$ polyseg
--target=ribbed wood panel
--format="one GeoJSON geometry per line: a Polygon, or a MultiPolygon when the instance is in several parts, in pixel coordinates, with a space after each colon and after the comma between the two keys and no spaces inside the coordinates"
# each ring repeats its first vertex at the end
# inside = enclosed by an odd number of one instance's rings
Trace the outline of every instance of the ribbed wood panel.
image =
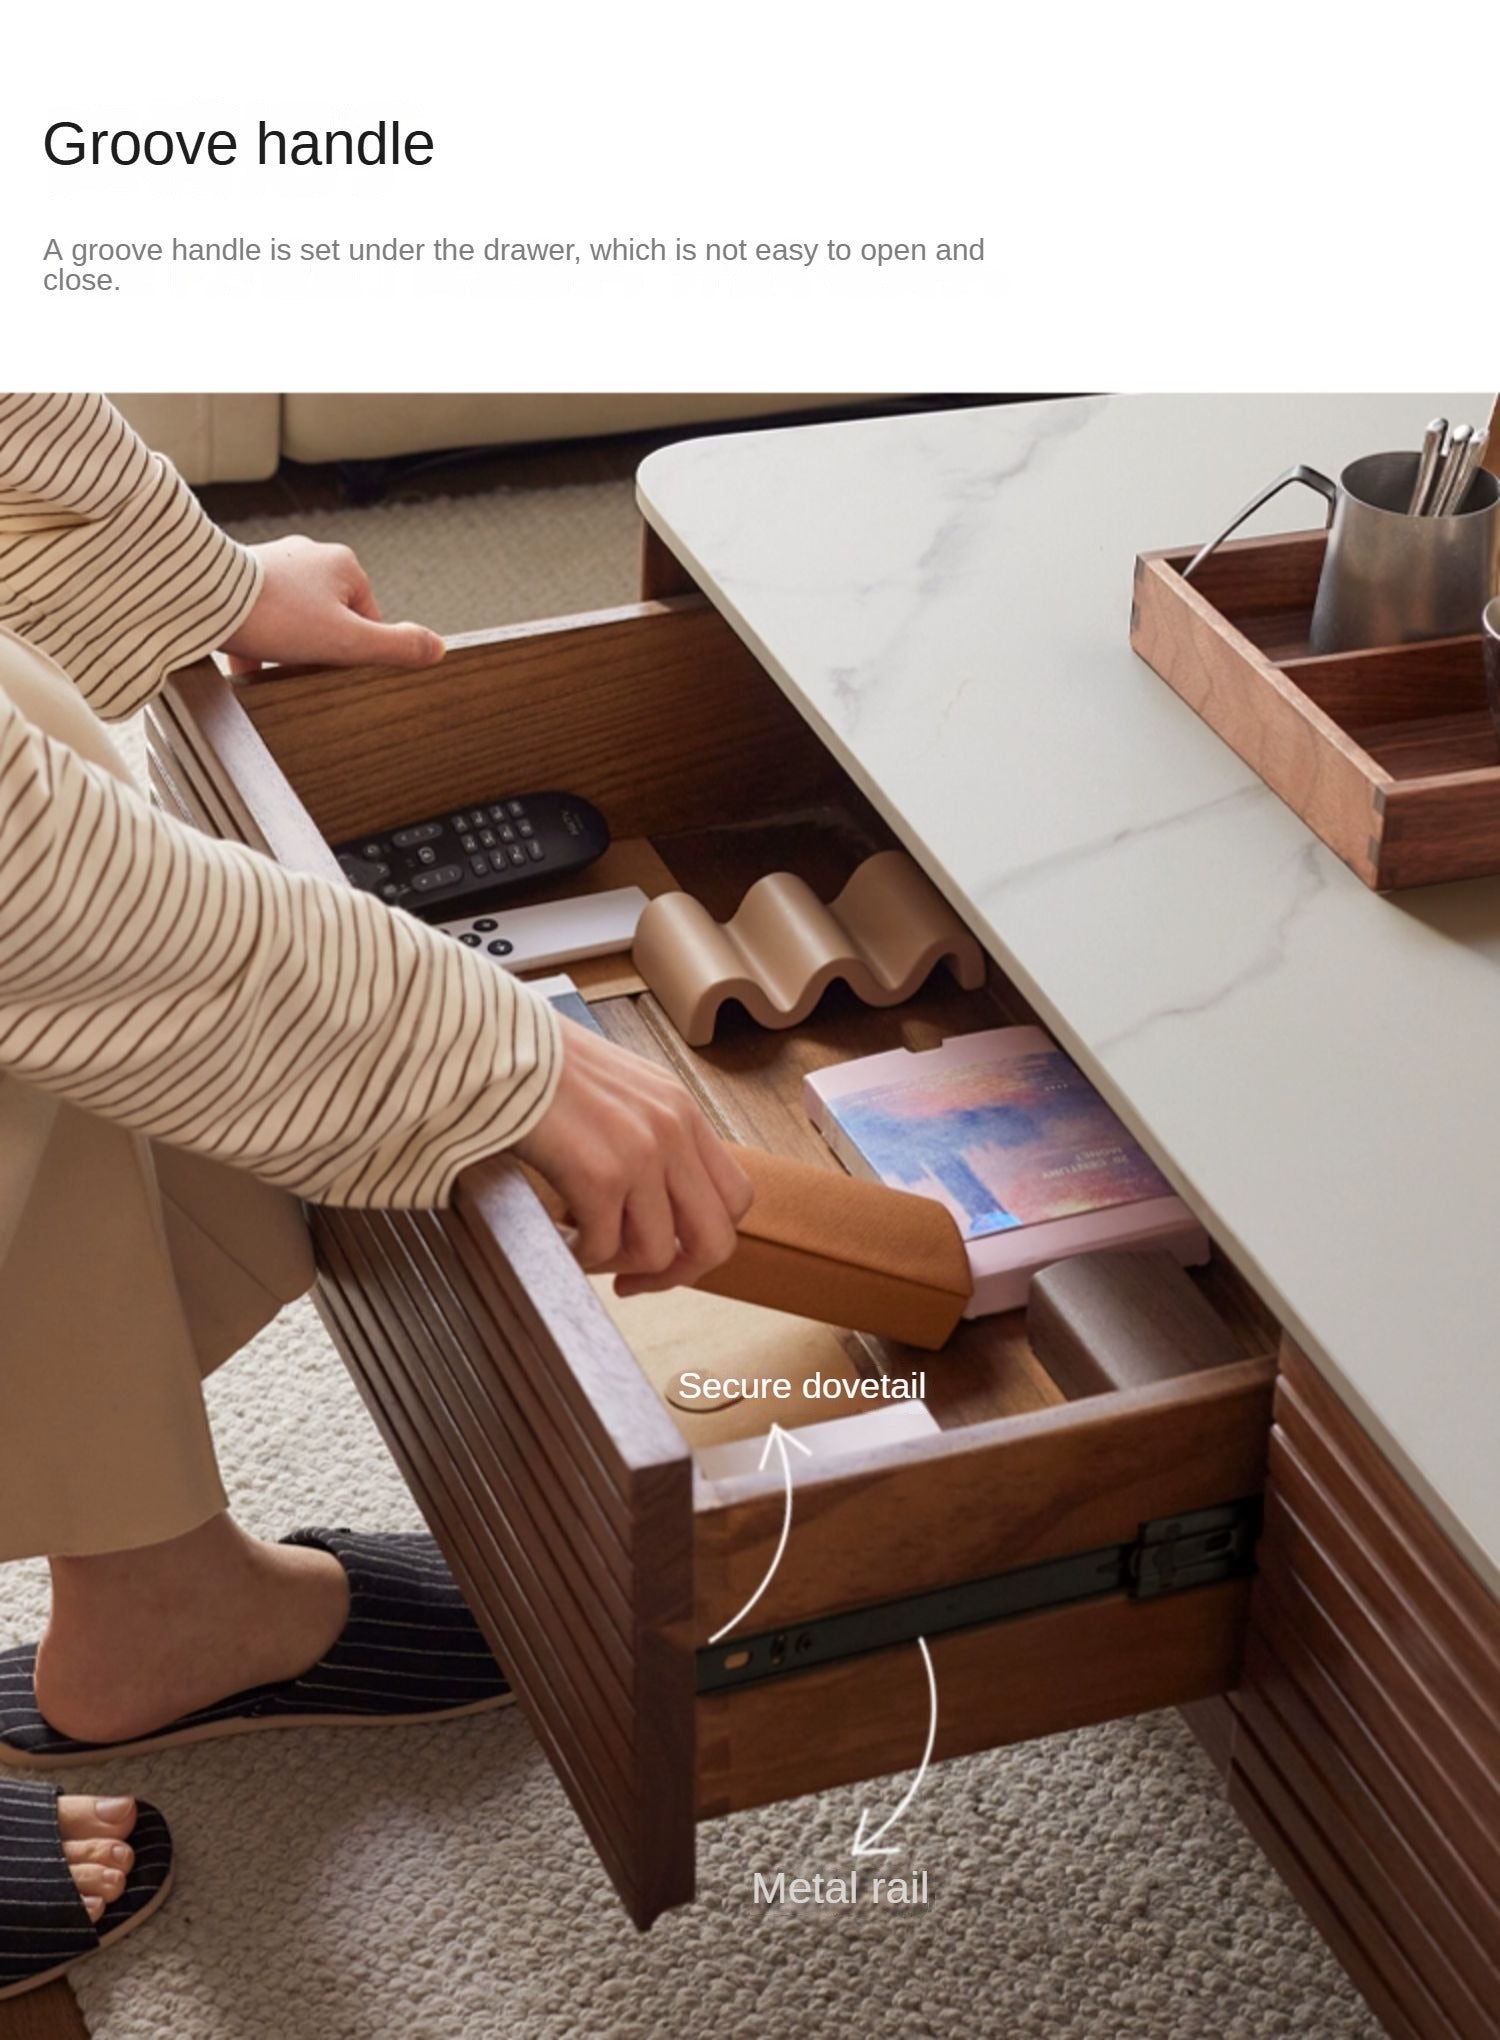
{"type": "MultiPolygon", "coordinates": [[[[317,1299],[326,1324],[632,1917],[640,1927],[693,1895],[692,1463],[685,1445],[518,1170],[500,1160],[466,1172],[453,1211],[442,1214],[313,1213],[320,1269],[317,1299]]],[[[296,867],[331,868],[331,858],[225,681],[205,667],[173,683],[151,712],[152,781],[163,803],[213,834],[250,842],[296,867]]]]}
{"type": "MultiPolygon", "coordinates": [[[[644,1436],[615,1439],[603,1423],[580,1417],[559,1380],[561,1345],[534,1276],[524,1311],[507,1295],[494,1240],[476,1245],[462,1214],[376,1215],[321,1210],[312,1215],[320,1265],[319,1307],[390,1448],[509,1674],[564,1787],[637,1925],[692,1896],[694,1849],[690,1773],[682,1758],[692,1747],[691,1464],[673,1436],[659,1455],[644,1436]]],[[[599,1350],[613,1331],[600,1311],[599,1350]]],[[[502,1180],[491,1186],[490,1200],[508,1193],[502,1180]]]]}
{"type": "Polygon", "coordinates": [[[1229,1796],[1393,2034],[1491,2040],[1500,2034],[1500,1608],[1304,1357],[1287,1344],[1277,1387],[1262,1544],[1229,1770],[1229,1796]]]}

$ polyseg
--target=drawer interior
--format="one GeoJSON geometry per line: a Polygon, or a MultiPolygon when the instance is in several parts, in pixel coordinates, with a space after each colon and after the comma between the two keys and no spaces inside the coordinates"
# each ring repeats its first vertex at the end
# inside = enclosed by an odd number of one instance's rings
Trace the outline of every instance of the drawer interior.
{"type": "MultiPolygon", "coordinates": [[[[679,884],[725,920],[760,875],[788,869],[831,898],[865,857],[895,842],[884,822],[722,619],[700,596],[685,597],[458,640],[441,667],[420,673],[312,673],[244,684],[237,696],[309,816],[327,841],[381,830],[430,812],[532,787],[565,786],[600,805],[614,835],[647,837],[679,884]]],[[[962,992],[941,965],[915,997],[894,1009],[871,1009],[836,984],[804,1025],[781,1034],[760,1029],[731,1004],[709,1048],[690,1050],[651,995],[598,1001],[593,1016],[613,1039],[676,1070],[726,1137],[839,1169],[800,1104],[803,1076],[834,1063],[899,1047],[929,1049],[948,1036],[1035,1017],[998,970],[980,992],[962,992]]],[[[1031,1348],[1022,1311],[965,1323],[940,1355],[922,1354],[853,1332],[840,1340],[856,1372],[925,1379],[925,1404],[940,1432],[1041,1411],[1067,1400],[1031,1348]]],[[[1273,1343],[1269,1320],[1224,1261],[1195,1275],[1251,1354],[1273,1343]]],[[[711,1513],[717,1497],[700,1482],[699,1504],[711,1513]]]]}

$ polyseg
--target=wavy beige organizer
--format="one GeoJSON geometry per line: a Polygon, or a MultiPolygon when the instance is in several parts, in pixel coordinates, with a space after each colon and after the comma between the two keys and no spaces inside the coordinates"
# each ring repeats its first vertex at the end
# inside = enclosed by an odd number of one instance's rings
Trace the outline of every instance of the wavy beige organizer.
{"type": "Polygon", "coordinates": [[[634,965],[689,1046],[711,1042],[723,1002],[736,999],[760,1026],[779,1031],[804,1021],[832,982],[842,979],[865,1004],[885,1008],[911,998],[939,962],[945,962],[962,988],[976,990],[985,982],[984,953],[963,922],[909,855],[892,849],[865,859],[833,902],[824,904],[805,881],[790,872],[771,873],[751,886],[734,917],[720,925],[694,897],[679,891],[652,899],[639,922],[633,955],[634,965]]]}

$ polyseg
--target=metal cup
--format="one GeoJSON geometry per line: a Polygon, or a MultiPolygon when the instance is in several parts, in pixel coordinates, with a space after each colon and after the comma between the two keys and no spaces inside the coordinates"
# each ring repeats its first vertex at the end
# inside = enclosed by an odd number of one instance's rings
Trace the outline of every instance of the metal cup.
{"type": "Polygon", "coordinates": [[[1369,454],[1347,465],[1336,485],[1315,469],[1296,465],[1259,493],[1183,570],[1188,579],[1225,539],[1278,491],[1296,481],[1317,490],[1329,505],[1329,537],[1315,602],[1310,635],[1311,651],[1319,655],[1471,633],[1475,615],[1500,585],[1500,481],[1486,470],[1477,470],[1458,508],[1441,516],[1417,517],[1407,513],[1420,456],[1416,451],[1369,454]]]}
{"type": "Polygon", "coordinates": [[[1481,624],[1486,693],[1491,719],[1500,742],[1500,596],[1488,602],[1482,614],[1481,624]]]}

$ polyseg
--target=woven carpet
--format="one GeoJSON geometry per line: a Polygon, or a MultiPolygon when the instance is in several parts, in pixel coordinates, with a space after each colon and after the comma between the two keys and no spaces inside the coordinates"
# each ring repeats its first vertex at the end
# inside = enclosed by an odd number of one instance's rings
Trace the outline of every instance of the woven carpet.
{"type": "MultiPolygon", "coordinates": [[[[639,1937],[627,1923],[526,1723],[514,1712],[445,1728],[262,1735],[104,1769],[83,1782],[137,1790],[167,1810],[179,1842],[178,1892],[157,1921],[124,1949],[77,1972],[76,1990],[96,2040],[646,2040],[753,2034],[784,2040],[845,2040],[845,2036],[995,2036],[997,2040],[1372,2040],[1379,2030],[1289,1895],[1222,1803],[1215,1773],[1175,1714],[1157,1715],[945,1765],[932,1773],[905,1819],[909,1863],[929,1871],[931,1902],[922,1913],[767,1909],[753,1900],[752,1873],[840,1874],[866,1793],[842,1790],[700,1829],[700,1902],[639,1937]]],[[[393,616],[414,615],[447,631],[632,599],[637,539],[629,484],[618,482],[494,492],[236,526],[255,541],[295,527],[356,544],[393,616]]],[[[414,1527],[415,1512],[310,1308],[296,1307],[210,1384],[212,1413],[230,1491],[242,1521],[270,1535],[310,1522],[414,1527]]],[[[39,1568],[11,1568],[0,1585],[0,1643],[33,1633],[44,1602],[39,1568]]],[[[871,1789],[873,1807],[893,1807],[904,1780],[871,1789]]]]}

